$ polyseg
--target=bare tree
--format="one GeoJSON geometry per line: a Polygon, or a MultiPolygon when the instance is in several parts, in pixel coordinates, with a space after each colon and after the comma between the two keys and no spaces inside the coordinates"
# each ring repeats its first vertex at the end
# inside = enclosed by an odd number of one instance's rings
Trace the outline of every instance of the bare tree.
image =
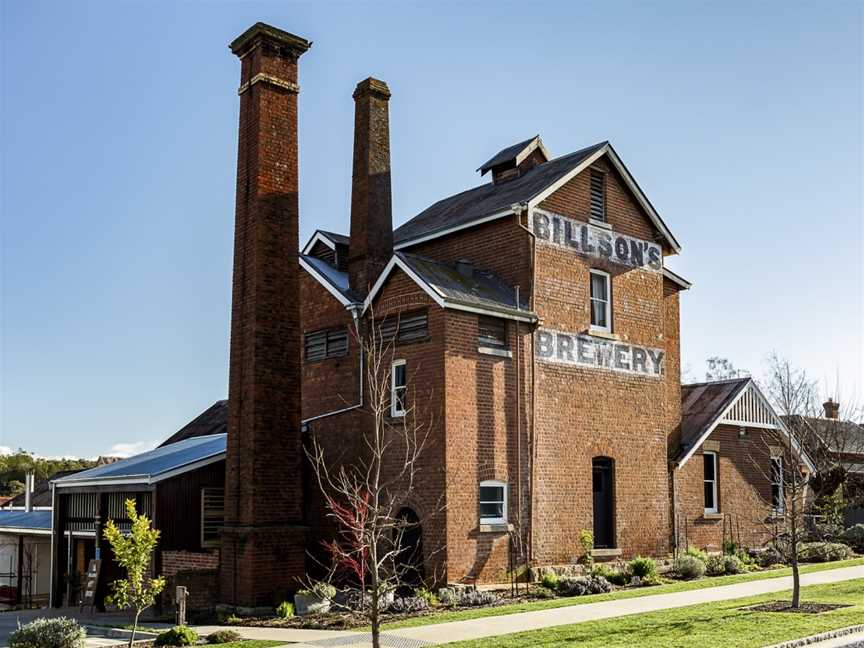
{"type": "Polygon", "coordinates": [[[785,429],[766,431],[764,447],[754,450],[751,456],[754,466],[771,485],[770,495],[762,495],[773,512],[767,523],[774,547],[784,560],[791,565],[793,578],[792,608],[797,609],[800,605],[799,547],[804,534],[806,512],[808,507],[809,487],[814,473],[806,468],[800,449],[809,447],[814,441],[812,430],[805,422],[815,413],[816,383],[808,377],[805,371],[792,366],[790,362],[773,353],[768,360],[768,374],[764,383],[766,394],[785,424],[785,429]]]}
{"type": "Polygon", "coordinates": [[[706,366],[705,381],[715,381],[731,379],[739,376],[741,372],[735,368],[730,360],[724,357],[716,356],[711,356],[706,359],[706,366]]]}
{"type": "MultiPolygon", "coordinates": [[[[362,410],[369,420],[359,432],[360,446],[355,455],[335,461],[316,437],[311,438],[307,452],[321,491],[327,516],[337,524],[338,537],[324,544],[331,560],[329,579],[350,576],[359,586],[363,611],[371,625],[373,647],[380,647],[381,612],[386,608],[386,600],[401,586],[415,582],[414,566],[404,543],[406,536],[417,529],[418,522],[400,514],[411,503],[421,470],[420,457],[431,443],[432,412],[421,411],[410,380],[406,380],[404,388],[391,386],[391,372],[395,339],[398,335],[399,323],[397,318],[394,335],[382,334],[383,326],[370,315],[368,332],[362,331],[358,322],[353,333],[364,359],[366,396],[362,410]]],[[[427,515],[437,515],[440,507],[427,515]]],[[[433,551],[427,546],[427,558],[433,551]]]]}

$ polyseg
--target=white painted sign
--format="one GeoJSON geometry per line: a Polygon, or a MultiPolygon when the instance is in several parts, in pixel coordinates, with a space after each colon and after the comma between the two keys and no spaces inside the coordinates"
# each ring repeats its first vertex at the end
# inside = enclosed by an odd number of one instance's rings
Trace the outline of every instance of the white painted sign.
{"type": "Polygon", "coordinates": [[[622,373],[658,378],[664,376],[665,350],[630,344],[618,341],[610,341],[584,334],[577,334],[541,328],[536,332],[536,356],[539,361],[584,367],[604,369],[622,373]]]}
{"type": "Polygon", "coordinates": [[[533,230],[539,242],[570,250],[584,256],[603,259],[621,265],[653,271],[662,271],[662,250],[660,245],[582,222],[557,214],[535,209],[533,217],[533,230]]]}

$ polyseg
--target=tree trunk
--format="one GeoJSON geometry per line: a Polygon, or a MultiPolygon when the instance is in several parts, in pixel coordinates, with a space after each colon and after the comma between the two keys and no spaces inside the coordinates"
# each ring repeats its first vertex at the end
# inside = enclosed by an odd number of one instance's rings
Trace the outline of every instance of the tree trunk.
{"type": "Polygon", "coordinates": [[[136,633],[140,614],[141,612],[140,610],[136,610],[134,617],[132,630],[129,641],[128,648],[132,648],[136,633]]]}

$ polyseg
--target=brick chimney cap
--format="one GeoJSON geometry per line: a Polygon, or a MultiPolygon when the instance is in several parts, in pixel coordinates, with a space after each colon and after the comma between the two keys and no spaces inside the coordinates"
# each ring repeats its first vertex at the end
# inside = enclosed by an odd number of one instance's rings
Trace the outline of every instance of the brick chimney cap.
{"type": "Polygon", "coordinates": [[[389,99],[391,97],[391,93],[386,82],[370,77],[369,77],[358,83],[352,96],[355,100],[360,97],[367,94],[375,94],[385,99],[389,99]]]}
{"type": "Polygon", "coordinates": [[[234,55],[241,56],[265,41],[272,45],[283,47],[292,51],[296,57],[304,53],[311,47],[312,42],[300,37],[262,22],[257,22],[230,43],[229,47],[234,55]]]}

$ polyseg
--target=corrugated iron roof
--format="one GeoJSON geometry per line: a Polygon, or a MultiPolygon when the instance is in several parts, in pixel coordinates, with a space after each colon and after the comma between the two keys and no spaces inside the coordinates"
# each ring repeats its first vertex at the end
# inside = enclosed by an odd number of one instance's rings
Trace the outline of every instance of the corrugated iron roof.
{"type": "Polygon", "coordinates": [[[681,433],[681,447],[676,457],[679,459],[686,454],[738,395],[744,390],[751,379],[746,378],[728,380],[685,385],[681,389],[682,406],[681,433]]]}
{"type": "Polygon", "coordinates": [[[33,510],[29,512],[21,510],[0,510],[0,529],[43,530],[50,530],[52,525],[52,510],[33,510]]]}
{"type": "Polygon", "coordinates": [[[53,482],[57,487],[69,487],[84,483],[88,484],[99,481],[109,483],[121,480],[125,483],[152,483],[167,475],[194,469],[199,464],[209,459],[217,459],[225,454],[227,434],[217,434],[187,439],[168,445],[158,447],[150,451],[106,465],[79,472],[59,479],[53,482]]]}
{"type": "Polygon", "coordinates": [[[516,159],[519,154],[536,140],[540,137],[538,135],[518,143],[507,147],[497,153],[480,167],[478,170],[483,174],[494,167],[516,159]]]}

